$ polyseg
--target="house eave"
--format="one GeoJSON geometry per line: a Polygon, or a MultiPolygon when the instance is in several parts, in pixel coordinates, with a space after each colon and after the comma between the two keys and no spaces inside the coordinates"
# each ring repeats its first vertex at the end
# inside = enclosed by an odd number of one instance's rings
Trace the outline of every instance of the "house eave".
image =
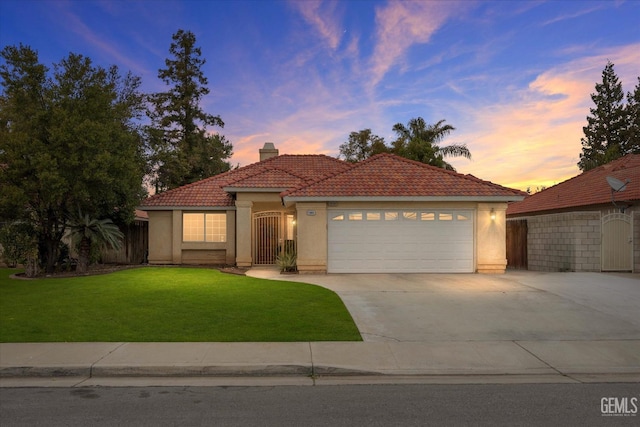
{"type": "Polygon", "coordinates": [[[186,206],[182,205],[180,206],[174,205],[169,206],[144,206],[136,208],[143,211],[164,211],[171,210],[194,211],[225,211],[236,210],[236,206],[186,206]]]}
{"type": "Polygon", "coordinates": [[[223,190],[228,193],[276,193],[278,194],[291,189],[286,187],[270,188],[246,187],[238,187],[228,186],[223,188],[223,190]]]}
{"type": "Polygon", "coordinates": [[[409,201],[428,202],[511,202],[524,200],[524,196],[517,196],[512,196],[332,196],[284,196],[282,199],[285,204],[300,202],[407,202],[409,201]]]}

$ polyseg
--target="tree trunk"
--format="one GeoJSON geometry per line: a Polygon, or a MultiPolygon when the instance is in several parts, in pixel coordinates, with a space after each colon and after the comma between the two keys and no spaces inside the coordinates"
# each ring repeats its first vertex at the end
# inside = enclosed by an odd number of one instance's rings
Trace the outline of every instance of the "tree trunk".
{"type": "Polygon", "coordinates": [[[58,256],[58,250],[59,242],[54,239],[50,238],[45,238],[44,242],[44,246],[42,256],[44,262],[45,268],[46,273],[50,274],[54,272],[55,266],[58,256]]]}
{"type": "Polygon", "coordinates": [[[37,276],[38,275],[40,270],[39,267],[38,257],[29,255],[27,258],[25,268],[25,273],[26,277],[32,278],[37,276]]]}
{"type": "Polygon", "coordinates": [[[78,258],[78,262],[76,270],[77,273],[82,274],[86,273],[88,270],[89,260],[91,248],[91,242],[89,238],[83,237],[81,241],[80,241],[78,258]]]}
{"type": "Polygon", "coordinates": [[[45,218],[41,220],[39,237],[40,245],[40,255],[41,265],[44,266],[46,273],[50,274],[53,273],[58,260],[59,254],[60,241],[64,232],[64,226],[60,229],[60,221],[53,209],[49,207],[45,218]]]}

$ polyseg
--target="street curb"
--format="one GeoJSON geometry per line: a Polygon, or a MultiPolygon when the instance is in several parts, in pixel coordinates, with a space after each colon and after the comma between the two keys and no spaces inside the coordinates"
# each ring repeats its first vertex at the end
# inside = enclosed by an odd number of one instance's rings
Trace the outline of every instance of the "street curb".
{"type": "Polygon", "coordinates": [[[80,376],[89,377],[93,376],[91,367],[67,367],[54,366],[52,367],[8,367],[0,369],[0,378],[35,377],[76,377],[80,376]]]}
{"type": "Polygon", "coordinates": [[[626,376],[637,379],[632,382],[640,382],[640,369],[615,369],[593,372],[586,370],[577,370],[573,372],[498,372],[494,370],[453,370],[440,372],[420,370],[413,371],[399,370],[386,372],[329,366],[289,365],[257,365],[229,366],[219,365],[215,366],[97,366],[90,367],[72,366],[8,367],[0,368],[0,379],[84,377],[89,378],[183,378],[200,377],[206,378],[227,377],[245,378],[250,377],[323,377],[327,378],[352,377],[377,377],[382,378],[405,377],[428,377],[432,378],[447,377],[520,377],[524,376],[533,377],[583,378],[609,376],[626,376]]]}
{"type": "Polygon", "coordinates": [[[310,366],[298,365],[257,365],[255,366],[248,365],[244,366],[173,366],[119,367],[100,366],[94,367],[91,371],[91,377],[193,377],[197,376],[210,377],[246,377],[255,376],[259,377],[272,376],[310,376],[314,374],[310,366]]]}
{"type": "MultiPolygon", "coordinates": [[[[8,367],[0,368],[0,379],[17,378],[71,377],[98,377],[102,378],[115,377],[266,377],[313,376],[314,372],[312,366],[298,365],[247,365],[243,366],[121,366],[117,367],[103,366],[83,367],[55,366],[23,367],[8,367]]],[[[344,370],[345,374],[356,375],[357,371],[344,370]]]]}

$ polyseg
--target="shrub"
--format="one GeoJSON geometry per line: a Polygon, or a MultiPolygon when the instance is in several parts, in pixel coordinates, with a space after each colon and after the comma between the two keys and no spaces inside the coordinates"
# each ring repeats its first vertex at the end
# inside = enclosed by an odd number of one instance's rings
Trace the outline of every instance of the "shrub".
{"type": "Polygon", "coordinates": [[[35,234],[29,224],[21,221],[18,221],[6,224],[0,229],[0,246],[2,247],[1,256],[8,267],[14,268],[19,264],[37,263],[37,242],[35,234]]]}
{"type": "Polygon", "coordinates": [[[297,271],[297,267],[296,263],[297,259],[296,251],[285,251],[276,257],[276,262],[281,272],[293,272],[297,271]]]}

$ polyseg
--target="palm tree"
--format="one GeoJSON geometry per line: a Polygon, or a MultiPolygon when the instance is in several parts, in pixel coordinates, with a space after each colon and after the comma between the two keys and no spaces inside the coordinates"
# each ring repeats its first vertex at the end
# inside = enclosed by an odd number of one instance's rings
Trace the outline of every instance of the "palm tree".
{"type": "Polygon", "coordinates": [[[454,144],[440,148],[438,144],[441,140],[455,129],[452,125],[445,124],[445,120],[441,120],[434,124],[427,125],[423,118],[420,117],[409,120],[407,127],[400,123],[394,124],[393,131],[397,133],[398,138],[394,141],[392,151],[400,156],[438,167],[444,168],[450,170],[455,170],[450,164],[444,161],[444,157],[464,157],[470,160],[471,154],[465,144],[454,144]]]}
{"type": "Polygon", "coordinates": [[[72,216],[69,221],[69,228],[66,235],[71,239],[72,244],[78,248],[78,263],[76,271],[79,273],[87,273],[92,245],[96,245],[102,249],[111,248],[116,250],[120,249],[122,244],[123,234],[111,219],[99,219],[93,218],[88,214],[83,214],[79,211],[77,216],[72,216]]]}

